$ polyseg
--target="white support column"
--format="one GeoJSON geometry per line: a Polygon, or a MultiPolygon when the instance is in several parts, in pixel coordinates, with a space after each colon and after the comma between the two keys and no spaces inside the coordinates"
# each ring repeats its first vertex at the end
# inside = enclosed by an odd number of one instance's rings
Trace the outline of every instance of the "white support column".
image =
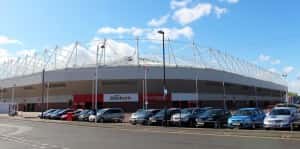
{"type": "Polygon", "coordinates": [[[139,67],[140,62],[139,64],[139,38],[137,35],[136,40],[136,54],[137,64],[139,67]]]}

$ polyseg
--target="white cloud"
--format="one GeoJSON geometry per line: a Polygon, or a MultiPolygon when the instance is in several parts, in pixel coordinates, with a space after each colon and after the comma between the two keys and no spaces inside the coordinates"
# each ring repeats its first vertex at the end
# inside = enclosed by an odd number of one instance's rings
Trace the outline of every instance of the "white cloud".
{"type": "Polygon", "coordinates": [[[272,60],[271,63],[273,65],[277,65],[281,63],[282,62],[278,59],[274,60],[272,60]]]}
{"type": "MultiPolygon", "coordinates": [[[[105,49],[105,53],[106,57],[105,62],[107,65],[108,63],[112,65],[113,64],[124,64],[124,62],[130,63],[134,63],[135,59],[136,60],[135,56],[136,54],[136,50],[134,47],[127,43],[110,39],[108,39],[106,40],[105,49]],[[132,61],[128,61],[128,59],[129,57],[133,59],[132,61]]],[[[89,44],[89,49],[93,50],[92,51],[92,53],[96,53],[97,46],[99,43],[99,39],[100,41],[100,45],[104,44],[103,43],[99,38],[94,38],[89,44]]],[[[95,58],[90,58],[94,61],[95,63],[95,58]]],[[[103,61],[102,62],[103,64],[103,61]]]]}
{"type": "Polygon", "coordinates": [[[300,94],[300,80],[291,80],[293,81],[289,81],[288,85],[289,91],[295,92],[299,94],[300,94]]]}
{"type": "Polygon", "coordinates": [[[135,36],[146,36],[146,38],[153,39],[160,39],[161,37],[161,35],[157,33],[158,30],[162,30],[164,31],[167,38],[174,40],[180,38],[185,38],[190,39],[192,38],[194,34],[192,28],[188,26],[181,28],[156,28],[152,29],[144,28],[134,28],[136,27],[128,28],[121,27],[115,28],[108,27],[100,28],[98,31],[98,33],[109,34],[118,34],[120,35],[125,34],[129,34],[135,36]]]}
{"type": "Polygon", "coordinates": [[[275,68],[271,68],[267,70],[269,70],[269,71],[274,73],[278,73],[277,69],[275,68]]]}
{"type": "Polygon", "coordinates": [[[227,8],[223,8],[216,6],[214,8],[215,15],[216,13],[217,18],[221,18],[222,15],[226,13],[227,13],[228,9],[227,11],[227,8]]]}
{"type": "Polygon", "coordinates": [[[24,49],[26,50],[21,50],[16,52],[16,56],[19,57],[28,55],[29,56],[33,56],[36,52],[36,50],[34,49],[24,49]]]}
{"type": "Polygon", "coordinates": [[[169,14],[168,14],[164,16],[163,16],[158,19],[153,19],[148,22],[148,25],[153,27],[157,27],[162,25],[166,23],[169,17],[169,14]]]}
{"type": "Polygon", "coordinates": [[[195,6],[196,7],[189,8],[185,7],[177,10],[174,12],[173,19],[178,22],[182,25],[184,25],[188,24],[205,16],[207,16],[211,14],[212,9],[212,5],[208,3],[200,3],[195,6]]]}
{"type": "Polygon", "coordinates": [[[143,34],[144,30],[143,32],[143,29],[134,27],[129,28],[119,27],[115,28],[109,27],[103,27],[99,29],[98,32],[98,33],[103,34],[130,34],[135,36],[139,36],[143,34]]]}
{"type": "Polygon", "coordinates": [[[190,39],[192,38],[194,34],[192,28],[188,26],[187,27],[181,28],[158,28],[153,30],[146,35],[148,37],[146,38],[153,39],[161,39],[161,35],[156,32],[159,30],[163,30],[165,32],[166,38],[168,38],[172,40],[177,39],[181,37],[184,37],[190,39]]]}
{"type": "Polygon", "coordinates": [[[259,57],[259,61],[266,62],[270,60],[272,58],[270,56],[262,54],[260,54],[259,57]]]}
{"type": "Polygon", "coordinates": [[[294,72],[294,67],[292,66],[288,66],[284,68],[283,67],[283,72],[286,74],[288,74],[292,72],[293,70],[294,72]]]}
{"type": "Polygon", "coordinates": [[[193,1],[191,0],[171,0],[170,5],[171,9],[173,9],[185,7],[191,2],[193,1]]]}
{"type": "Polygon", "coordinates": [[[232,4],[237,3],[240,1],[238,0],[227,0],[228,3],[234,3],[232,4]]]}
{"type": "Polygon", "coordinates": [[[239,0],[218,0],[221,2],[226,2],[231,4],[235,4],[239,2],[239,0]]]}
{"type": "Polygon", "coordinates": [[[19,41],[14,39],[11,39],[5,36],[1,36],[0,34],[0,44],[17,44],[21,45],[23,43],[19,41]]]}

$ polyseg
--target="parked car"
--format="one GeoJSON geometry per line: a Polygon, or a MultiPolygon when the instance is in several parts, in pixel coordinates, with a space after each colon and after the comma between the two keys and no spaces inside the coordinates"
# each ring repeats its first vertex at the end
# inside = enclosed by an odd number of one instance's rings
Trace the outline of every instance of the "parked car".
{"type": "Polygon", "coordinates": [[[57,109],[48,109],[48,110],[39,114],[38,117],[42,119],[47,117],[45,116],[50,113],[55,111],[57,109]],[[42,115],[43,115],[43,116],[42,117],[42,115]]]}
{"type": "Polygon", "coordinates": [[[181,110],[180,113],[179,113],[172,115],[171,120],[172,125],[181,126],[188,126],[193,127],[197,124],[196,123],[195,119],[200,115],[206,111],[212,108],[211,107],[207,107],[199,108],[201,107],[197,107],[193,108],[186,108],[181,110]]]}
{"type": "Polygon", "coordinates": [[[74,120],[78,120],[79,115],[84,111],[88,109],[76,109],[78,110],[74,111],[72,117],[73,115],[73,120],[76,121],[74,120]]]}
{"type": "MultiPolygon", "coordinates": [[[[71,112],[72,117],[72,120],[76,120],[77,119],[77,115],[84,110],[82,109],[78,109],[76,110],[71,112]]],[[[64,114],[59,118],[62,120],[67,120],[68,116],[68,115],[70,112],[68,112],[64,114]]]]}
{"type": "Polygon", "coordinates": [[[55,111],[48,113],[45,115],[45,118],[50,119],[56,114],[60,112],[60,111],[64,109],[56,109],[55,111]]]}
{"type": "Polygon", "coordinates": [[[89,121],[89,116],[91,115],[95,115],[96,111],[95,113],[95,110],[85,110],[81,112],[78,118],[79,121],[89,121]]]}
{"type": "Polygon", "coordinates": [[[154,115],[161,110],[157,109],[148,109],[146,110],[138,110],[137,112],[133,113],[132,114],[130,118],[129,117],[129,122],[134,125],[136,124],[140,124],[144,125],[148,123],[149,118],[154,115]]]}
{"type": "Polygon", "coordinates": [[[202,114],[197,118],[196,119],[196,127],[205,127],[212,126],[216,128],[224,127],[227,123],[228,118],[231,117],[231,113],[223,109],[210,109],[208,110],[202,114]]]}
{"type": "Polygon", "coordinates": [[[56,113],[52,114],[51,115],[50,119],[53,119],[58,120],[62,117],[61,116],[69,112],[72,112],[74,110],[70,109],[64,109],[56,113]]]}
{"type": "Polygon", "coordinates": [[[264,120],[264,127],[265,129],[280,128],[289,129],[291,125],[294,121],[296,118],[296,112],[295,108],[291,107],[276,107],[272,109],[272,111],[268,114],[264,120]]]}
{"type": "Polygon", "coordinates": [[[238,110],[228,119],[228,127],[231,128],[251,128],[253,129],[257,127],[261,127],[263,126],[263,122],[265,117],[265,113],[261,110],[257,108],[242,108],[238,110]]]}
{"type": "Polygon", "coordinates": [[[299,117],[300,113],[297,113],[298,116],[297,117],[293,123],[291,124],[293,125],[292,129],[296,129],[299,130],[300,128],[300,118],[299,117]]]}
{"type": "Polygon", "coordinates": [[[157,113],[149,118],[148,125],[160,125],[164,124],[165,120],[167,120],[167,122],[170,121],[172,115],[179,113],[180,113],[180,109],[178,108],[171,108],[167,109],[162,109],[157,113]]]}
{"type": "Polygon", "coordinates": [[[120,108],[106,108],[104,109],[103,109],[99,112],[97,113],[96,117],[96,121],[99,122],[103,123],[104,122],[122,122],[124,118],[124,111],[120,108]]]}
{"type": "Polygon", "coordinates": [[[102,111],[104,109],[98,109],[97,112],[94,113],[89,115],[88,121],[91,122],[95,122],[96,118],[96,115],[102,111]]]}

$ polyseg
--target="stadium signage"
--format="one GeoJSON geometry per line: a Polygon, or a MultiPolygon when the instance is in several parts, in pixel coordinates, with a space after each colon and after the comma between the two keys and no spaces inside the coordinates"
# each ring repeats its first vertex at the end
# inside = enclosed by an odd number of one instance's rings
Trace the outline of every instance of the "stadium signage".
{"type": "Polygon", "coordinates": [[[138,102],[138,94],[134,93],[129,93],[131,94],[104,94],[104,102],[138,102]]]}

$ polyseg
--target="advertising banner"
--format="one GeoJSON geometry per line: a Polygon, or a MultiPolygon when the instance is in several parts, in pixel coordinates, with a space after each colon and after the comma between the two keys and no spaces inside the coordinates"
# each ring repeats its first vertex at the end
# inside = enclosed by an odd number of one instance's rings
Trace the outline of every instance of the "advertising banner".
{"type": "Polygon", "coordinates": [[[104,102],[138,102],[138,94],[136,93],[130,93],[126,94],[104,94],[104,102]]]}

